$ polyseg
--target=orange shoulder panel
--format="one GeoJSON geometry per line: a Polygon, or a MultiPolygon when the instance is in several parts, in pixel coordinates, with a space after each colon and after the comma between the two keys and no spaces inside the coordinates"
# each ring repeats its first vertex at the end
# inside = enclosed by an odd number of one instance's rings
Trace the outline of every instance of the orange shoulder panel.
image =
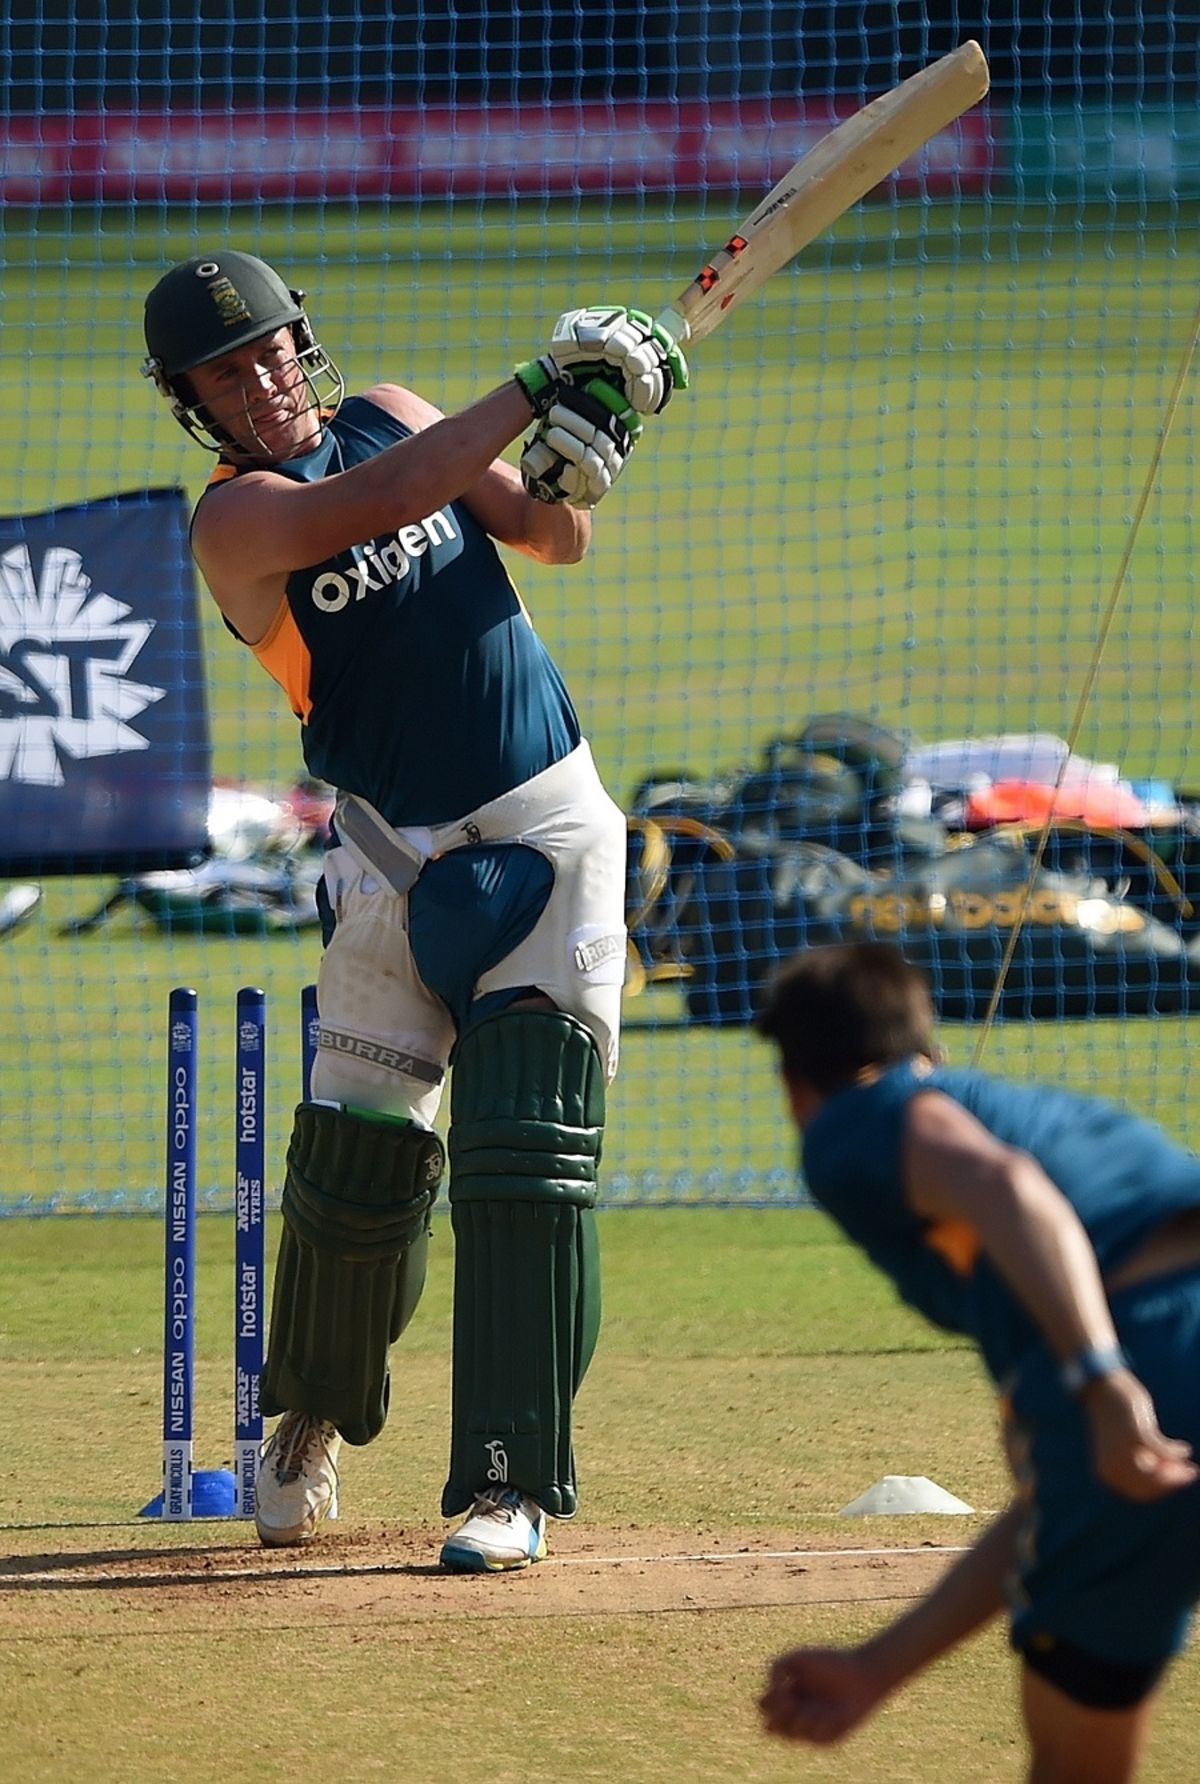
{"type": "MultiPolygon", "coordinates": [[[[267,633],[257,644],[249,646],[260,663],[285,691],[295,715],[306,723],[311,713],[311,656],[296,624],[285,595],[267,633]]],[[[239,475],[239,468],[218,461],[206,486],[206,491],[239,475]]]]}
{"type": "Polygon", "coordinates": [[[285,596],[268,631],[260,641],[250,647],[260,663],[286,692],[293,711],[302,722],[307,723],[312,710],[311,689],[311,655],[297,626],[289,604],[285,596]]]}
{"type": "Polygon", "coordinates": [[[970,1276],[982,1249],[980,1238],[975,1229],[963,1221],[946,1220],[930,1225],[923,1234],[924,1243],[939,1254],[959,1276],[970,1276]]]}

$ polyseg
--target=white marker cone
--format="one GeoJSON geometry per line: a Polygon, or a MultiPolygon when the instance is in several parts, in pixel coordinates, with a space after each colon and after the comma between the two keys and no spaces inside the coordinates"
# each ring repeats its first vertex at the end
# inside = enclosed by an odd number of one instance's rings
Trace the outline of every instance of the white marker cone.
{"type": "Polygon", "coordinates": [[[924,1476],[885,1475],[864,1493],[840,1509],[842,1514],[851,1515],[935,1514],[958,1515],[971,1513],[975,1509],[924,1476]]]}

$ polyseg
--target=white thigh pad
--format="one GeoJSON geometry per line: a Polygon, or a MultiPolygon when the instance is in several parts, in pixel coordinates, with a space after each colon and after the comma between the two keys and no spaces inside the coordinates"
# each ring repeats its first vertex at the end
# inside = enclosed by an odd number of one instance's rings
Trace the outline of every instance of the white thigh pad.
{"type": "Polygon", "coordinates": [[[626,967],[627,940],[624,918],[626,845],[626,818],[602,786],[587,745],[583,743],[568,757],[484,811],[484,815],[509,801],[522,801],[511,839],[538,850],[550,860],[556,877],[550,899],[532,932],[500,964],[480,977],[479,994],[534,985],[593,1031],[609,1081],[617,1069],[621,999],[626,967]]]}
{"type": "Polygon", "coordinates": [[[438,1110],[455,1029],[445,1005],[427,990],[415,971],[407,935],[407,900],[363,873],[343,847],[330,850],[325,865],[326,886],[337,923],[321,964],[318,982],[320,1041],[312,1079],[312,1097],[410,1117],[430,1127],[438,1110]]]}

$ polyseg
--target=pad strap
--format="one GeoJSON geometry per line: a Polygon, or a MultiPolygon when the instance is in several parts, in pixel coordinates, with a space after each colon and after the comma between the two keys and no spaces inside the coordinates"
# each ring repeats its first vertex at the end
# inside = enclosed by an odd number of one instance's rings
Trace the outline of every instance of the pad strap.
{"type": "Polygon", "coordinates": [[[501,1012],[470,1029],[457,1050],[453,1079],[449,1147],[452,1201],[498,1200],[554,1201],[588,1208],[595,1203],[605,1115],[605,1082],[595,1041],[587,1027],[562,1011],[521,1010],[501,1012]]]}

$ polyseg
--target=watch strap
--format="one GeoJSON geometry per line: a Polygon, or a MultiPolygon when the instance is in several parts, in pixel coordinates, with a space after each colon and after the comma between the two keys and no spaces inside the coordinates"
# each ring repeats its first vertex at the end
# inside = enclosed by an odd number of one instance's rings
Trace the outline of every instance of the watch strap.
{"type": "Polygon", "coordinates": [[[1092,1382],[1131,1366],[1129,1356],[1119,1344],[1114,1345],[1086,1347],[1062,1364],[1060,1370],[1060,1380],[1065,1391],[1072,1395],[1078,1395],[1092,1382]]]}

